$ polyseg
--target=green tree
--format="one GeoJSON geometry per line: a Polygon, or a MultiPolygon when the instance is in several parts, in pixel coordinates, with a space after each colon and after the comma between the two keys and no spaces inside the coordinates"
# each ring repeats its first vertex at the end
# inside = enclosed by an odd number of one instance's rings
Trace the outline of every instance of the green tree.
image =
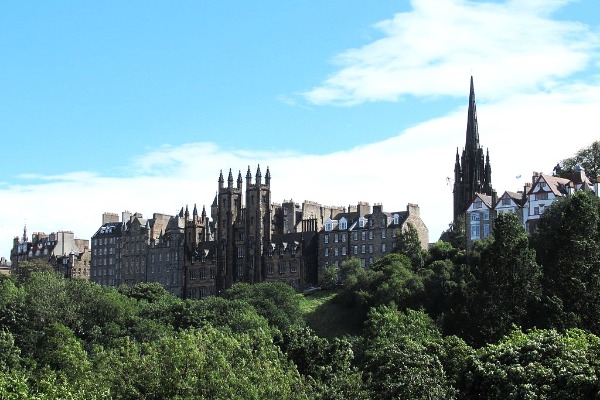
{"type": "Polygon", "coordinates": [[[395,305],[378,307],[370,310],[365,331],[364,370],[367,385],[371,392],[372,398],[399,399],[422,399],[441,398],[448,399],[454,397],[454,390],[450,385],[446,377],[443,367],[437,355],[429,350],[428,342],[440,340],[441,336],[432,320],[425,313],[409,310],[402,312],[397,310],[395,305]]]}
{"type": "Polygon", "coordinates": [[[424,252],[421,246],[421,242],[417,231],[413,224],[409,223],[408,222],[406,230],[398,230],[396,241],[396,246],[393,252],[406,255],[410,259],[413,269],[416,271],[420,270],[423,266],[424,262],[424,252]]]}
{"type": "Polygon", "coordinates": [[[595,333],[600,333],[600,211],[600,199],[581,190],[553,203],[543,215],[533,239],[539,262],[543,269],[544,311],[542,315],[546,317],[545,326],[560,328],[578,327],[589,329],[595,333]]]}
{"type": "Polygon", "coordinates": [[[472,300],[472,316],[478,318],[473,335],[477,341],[495,341],[510,331],[512,324],[527,327],[531,319],[530,312],[536,309],[541,296],[541,270],[536,261],[535,251],[529,247],[529,240],[523,227],[516,215],[512,213],[500,214],[494,221],[493,234],[491,241],[485,246],[481,252],[479,265],[473,270],[476,281],[475,295],[472,300]]]}
{"type": "Polygon", "coordinates": [[[576,171],[576,167],[580,166],[584,168],[586,175],[594,181],[600,174],[600,141],[595,141],[590,146],[580,149],[573,157],[567,158],[559,162],[560,172],[560,176],[566,176],[576,171]]]}
{"type": "Polygon", "coordinates": [[[252,305],[258,314],[266,318],[270,324],[283,332],[288,329],[294,326],[300,326],[304,324],[300,306],[300,300],[293,288],[289,285],[283,282],[263,282],[255,284],[240,283],[235,285],[225,293],[225,298],[235,300],[242,300],[252,305]]]}
{"type": "Polygon", "coordinates": [[[312,386],[311,394],[313,398],[334,400],[355,399],[368,399],[367,392],[363,386],[361,373],[352,366],[354,355],[351,344],[346,340],[337,338],[332,341],[316,336],[309,327],[290,329],[284,336],[282,344],[282,350],[294,363],[300,372],[312,386]]]}
{"type": "Polygon", "coordinates": [[[470,358],[464,373],[464,384],[461,388],[460,397],[468,399],[566,399],[597,399],[600,392],[600,338],[581,330],[573,329],[561,335],[554,330],[534,330],[527,333],[515,330],[496,344],[490,344],[478,350],[476,354],[470,358]]]}

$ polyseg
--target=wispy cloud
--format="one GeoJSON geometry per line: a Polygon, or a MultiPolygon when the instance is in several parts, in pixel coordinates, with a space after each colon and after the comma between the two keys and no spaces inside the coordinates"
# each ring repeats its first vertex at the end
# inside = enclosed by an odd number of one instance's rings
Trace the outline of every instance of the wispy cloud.
{"type": "Polygon", "coordinates": [[[8,256],[13,236],[20,235],[24,222],[33,231],[73,230],[78,237],[89,238],[100,225],[102,212],[138,211],[149,217],[154,212],[174,214],[185,204],[211,205],[216,191],[219,171],[245,174],[248,165],[253,175],[259,163],[263,172],[271,167],[273,200],[317,201],[323,204],[348,206],[359,201],[380,202],[387,211],[403,210],[408,202],[420,204],[422,217],[430,229],[430,240],[436,240],[452,218],[452,187],[447,185],[446,178],[452,177],[455,151],[464,145],[469,69],[473,69],[478,99],[479,128],[482,145],[490,149],[493,185],[499,191],[521,189],[533,171],[550,172],[557,161],[598,139],[597,113],[600,108],[600,80],[588,71],[583,80],[571,81],[567,77],[597,62],[598,37],[585,25],[551,19],[552,14],[564,1],[517,1],[502,3],[439,0],[433,1],[413,1],[413,10],[377,24],[385,37],[359,49],[349,50],[336,58],[341,69],[320,86],[306,93],[306,99],[315,104],[356,104],[371,101],[393,100],[407,94],[419,96],[456,95],[464,97],[464,106],[416,125],[384,141],[324,155],[303,154],[291,151],[271,152],[252,152],[205,142],[140,151],[136,157],[126,161],[118,176],[88,171],[49,177],[26,175],[20,185],[0,185],[0,255],[8,256]]]}
{"type": "Polygon", "coordinates": [[[393,101],[404,95],[428,96],[464,94],[464,77],[472,71],[478,78],[486,77],[482,92],[489,98],[499,98],[509,93],[543,89],[555,79],[566,76],[586,68],[595,62],[600,38],[586,26],[579,23],[550,19],[552,14],[568,1],[521,0],[498,3],[457,0],[412,0],[412,11],[397,14],[391,19],[380,22],[375,27],[383,33],[384,37],[360,48],[348,50],[335,57],[334,65],[340,68],[320,85],[303,94],[306,100],[315,104],[350,105],[373,101],[393,101]]]}

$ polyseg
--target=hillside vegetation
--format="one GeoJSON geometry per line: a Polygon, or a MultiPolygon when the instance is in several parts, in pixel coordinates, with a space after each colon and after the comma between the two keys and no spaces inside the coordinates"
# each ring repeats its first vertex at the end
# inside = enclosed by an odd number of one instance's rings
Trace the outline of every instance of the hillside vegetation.
{"type": "Polygon", "coordinates": [[[450,242],[438,242],[424,253],[416,243],[416,232],[411,230],[399,236],[398,251],[376,261],[366,270],[357,259],[329,269],[321,289],[302,295],[283,283],[237,284],[222,296],[187,301],[173,297],[156,283],[116,289],[58,277],[38,262],[21,265],[20,275],[0,278],[0,399],[333,399],[505,399],[588,399],[600,397],[600,262],[600,203],[598,198],[580,191],[554,203],[543,215],[536,235],[528,238],[515,215],[503,214],[495,220],[493,235],[467,253],[461,246],[463,234],[457,226],[448,235],[450,242]]]}

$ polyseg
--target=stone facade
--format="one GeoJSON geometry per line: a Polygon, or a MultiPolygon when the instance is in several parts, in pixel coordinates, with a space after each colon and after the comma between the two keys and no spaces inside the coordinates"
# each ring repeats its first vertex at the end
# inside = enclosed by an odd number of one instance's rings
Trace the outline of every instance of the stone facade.
{"type": "Polygon", "coordinates": [[[11,268],[13,272],[18,271],[21,262],[39,259],[47,261],[55,270],[68,278],[77,278],[88,280],[90,273],[91,255],[89,249],[89,240],[75,238],[73,232],[67,231],[62,231],[54,232],[48,235],[42,232],[34,232],[30,241],[27,235],[27,230],[25,227],[22,237],[15,237],[13,241],[13,247],[11,250],[11,268]]]}
{"type": "Polygon", "coordinates": [[[186,205],[176,217],[156,213],[148,220],[140,214],[123,213],[122,222],[117,221],[116,214],[104,214],[102,225],[92,239],[92,280],[103,285],[135,284],[141,282],[159,282],[170,292],[183,298],[199,298],[220,293],[238,282],[284,281],[298,290],[318,284],[320,272],[323,266],[337,263],[354,255],[363,260],[365,267],[375,259],[390,252],[394,248],[397,229],[406,229],[409,222],[416,227],[424,249],[428,244],[428,231],[420,217],[418,205],[408,204],[406,211],[384,212],[381,205],[371,206],[365,202],[349,208],[324,206],[314,201],[273,203],[271,197],[271,175],[268,167],[263,177],[259,166],[253,178],[249,167],[244,180],[240,171],[235,180],[231,169],[225,181],[223,174],[219,175],[217,193],[211,206],[209,218],[204,207],[199,215],[195,205],[191,216],[186,205]],[[324,248],[320,243],[327,235],[331,235],[330,258],[323,257],[324,248]],[[339,224],[343,217],[346,225],[342,230],[339,224]]]}
{"type": "Polygon", "coordinates": [[[410,223],[417,231],[423,249],[428,248],[428,230],[421,219],[418,205],[408,204],[406,211],[385,212],[381,204],[374,205],[372,209],[368,203],[361,202],[356,206],[348,207],[349,212],[341,212],[327,219],[323,229],[319,231],[318,250],[319,282],[325,268],[338,265],[345,260],[356,258],[360,260],[363,267],[368,268],[375,260],[392,252],[396,245],[397,232],[407,230],[410,223]]]}

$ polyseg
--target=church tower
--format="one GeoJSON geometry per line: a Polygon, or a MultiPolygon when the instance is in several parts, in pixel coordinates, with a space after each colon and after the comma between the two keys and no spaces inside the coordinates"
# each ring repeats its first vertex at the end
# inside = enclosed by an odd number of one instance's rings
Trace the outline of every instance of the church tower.
{"type": "Polygon", "coordinates": [[[477,192],[491,196],[492,195],[491,174],[491,168],[489,158],[489,150],[485,156],[479,141],[479,137],[473,77],[471,75],[468,115],[466,134],[466,142],[460,159],[457,147],[454,174],[454,187],[453,191],[454,199],[454,220],[464,213],[477,192]]]}
{"type": "Polygon", "coordinates": [[[271,176],[268,166],[267,168],[264,183],[263,182],[260,167],[258,165],[254,184],[252,184],[251,179],[250,167],[248,167],[246,178],[246,208],[245,231],[247,233],[246,248],[246,260],[247,278],[249,282],[260,282],[264,280],[264,276],[263,255],[266,251],[266,246],[270,245],[271,239],[271,195],[270,184],[271,176]]]}
{"type": "Polygon", "coordinates": [[[230,169],[226,187],[225,187],[222,172],[219,177],[217,215],[217,226],[215,239],[217,243],[217,264],[216,284],[217,294],[233,285],[236,254],[235,237],[235,224],[241,220],[242,216],[242,195],[241,178],[238,178],[237,186],[234,186],[232,171],[230,169]]]}

